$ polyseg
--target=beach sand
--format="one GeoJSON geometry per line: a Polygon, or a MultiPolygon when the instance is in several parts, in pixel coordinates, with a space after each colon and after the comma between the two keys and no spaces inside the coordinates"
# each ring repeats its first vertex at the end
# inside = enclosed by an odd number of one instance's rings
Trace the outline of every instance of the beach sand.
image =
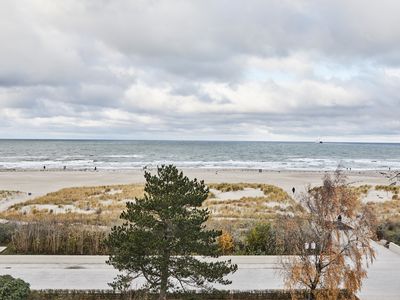
{"type": "MultiPolygon", "coordinates": [[[[15,203],[22,202],[35,197],[67,187],[90,186],[136,183],[144,183],[144,170],[112,171],[101,170],[96,171],[6,171],[0,172],[0,190],[14,190],[27,193],[31,193],[31,195],[0,202],[0,210],[3,210],[15,203]]],[[[292,193],[292,188],[295,187],[297,194],[305,191],[308,185],[314,186],[320,184],[325,172],[307,171],[266,171],[238,169],[182,169],[185,175],[191,178],[195,178],[203,180],[207,183],[219,183],[224,182],[235,183],[239,182],[260,183],[272,184],[282,188],[290,194],[292,193]]],[[[348,182],[354,185],[370,184],[375,185],[382,184],[386,185],[390,183],[385,176],[376,171],[352,171],[346,173],[348,177],[348,182]]],[[[150,170],[152,173],[156,170],[150,170]]]]}

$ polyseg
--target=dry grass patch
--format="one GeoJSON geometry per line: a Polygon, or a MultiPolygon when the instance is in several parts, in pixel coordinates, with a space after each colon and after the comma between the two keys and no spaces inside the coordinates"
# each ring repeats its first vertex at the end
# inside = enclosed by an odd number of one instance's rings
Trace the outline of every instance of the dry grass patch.
{"type": "Polygon", "coordinates": [[[363,197],[366,196],[373,187],[372,185],[363,185],[356,187],[352,187],[354,191],[359,197],[363,197]]]}
{"type": "Polygon", "coordinates": [[[377,191],[384,191],[388,193],[388,199],[385,199],[385,201],[377,202],[370,202],[365,204],[373,210],[379,221],[390,220],[400,221],[400,201],[399,196],[400,190],[400,186],[377,185],[373,188],[377,191]]]}
{"type": "Polygon", "coordinates": [[[115,202],[127,199],[132,199],[143,196],[144,190],[143,185],[115,185],[111,186],[81,187],[65,188],[55,192],[49,193],[45,195],[31,200],[24,203],[15,205],[14,207],[23,206],[31,204],[47,204],[64,205],[73,204],[82,206],[82,203],[86,203],[90,204],[92,208],[101,205],[101,201],[111,200],[115,202]]]}
{"type": "Polygon", "coordinates": [[[390,186],[378,185],[374,188],[378,191],[385,191],[388,193],[392,193],[392,200],[399,200],[400,198],[400,186],[393,186],[395,185],[390,186]]]}
{"type": "Polygon", "coordinates": [[[264,194],[266,198],[273,199],[273,201],[286,201],[287,199],[291,199],[289,195],[282,189],[276,186],[267,184],[249,183],[212,183],[208,184],[208,188],[217,190],[221,192],[229,192],[242,191],[246,188],[256,189],[260,189],[264,194]]]}
{"type": "Polygon", "coordinates": [[[5,200],[9,198],[15,197],[19,195],[22,195],[23,193],[19,191],[12,191],[4,190],[0,190],[0,201],[3,200],[5,200]]]}
{"type": "Polygon", "coordinates": [[[300,205],[295,202],[283,189],[272,185],[265,184],[243,183],[232,184],[230,183],[221,183],[217,184],[209,184],[208,186],[213,189],[223,192],[229,192],[242,191],[246,189],[258,189],[262,191],[264,195],[263,197],[243,197],[239,199],[219,199],[215,197],[207,199],[203,205],[209,209],[211,213],[211,223],[213,224],[224,219],[234,222],[254,221],[257,222],[261,220],[270,220],[275,218],[279,215],[292,215],[301,210],[300,205]]]}
{"type": "Polygon", "coordinates": [[[387,185],[379,185],[375,186],[375,188],[376,190],[380,190],[388,192],[392,192],[394,194],[399,194],[400,192],[400,186],[392,185],[393,186],[387,185]]]}
{"type": "Polygon", "coordinates": [[[376,203],[372,203],[372,202],[365,204],[372,209],[374,213],[380,221],[386,220],[388,219],[393,220],[400,221],[400,201],[398,200],[392,200],[383,202],[376,203]]]}
{"type": "Polygon", "coordinates": [[[46,220],[52,219],[55,214],[60,222],[72,222],[88,224],[100,224],[109,225],[118,222],[119,215],[126,206],[126,201],[132,201],[137,197],[142,197],[144,193],[144,185],[131,184],[133,185],[120,185],[106,186],[65,188],[25,202],[14,205],[4,212],[0,213],[0,218],[30,222],[46,220]],[[53,205],[57,205],[57,209],[52,209],[53,205]]]}
{"type": "MultiPolygon", "coordinates": [[[[144,196],[144,186],[136,184],[122,185],[66,188],[10,207],[7,211],[0,213],[0,218],[19,221],[32,222],[51,220],[56,217],[58,222],[103,225],[109,226],[119,222],[119,214],[125,209],[127,201],[132,201],[137,197],[144,196]]],[[[260,189],[265,196],[259,197],[243,197],[239,199],[217,199],[215,195],[211,193],[203,205],[209,209],[213,220],[227,219],[239,221],[248,220],[257,221],[271,219],[279,215],[292,215],[302,208],[284,191],[278,187],[266,184],[243,183],[233,184],[221,183],[223,184],[208,184],[210,188],[220,191],[237,191],[247,189],[260,189]]]]}

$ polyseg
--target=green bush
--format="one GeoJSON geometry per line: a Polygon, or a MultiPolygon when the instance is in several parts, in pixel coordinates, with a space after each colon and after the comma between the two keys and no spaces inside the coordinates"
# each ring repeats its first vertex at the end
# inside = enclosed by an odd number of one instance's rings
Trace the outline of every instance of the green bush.
{"type": "Polygon", "coordinates": [[[0,276],[0,299],[5,300],[23,300],[28,299],[28,297],[30,293],[30,285],[21,279],[16,279],[9,275],[2,275],[4,276],[0,276]]]}
{"type": "Polygon", "coordinates": [[[276,239],[276,234],[271,224],[269,223],[261,223],[254,226],[248,233],[246,237],[246,244],[245,246],[247,254],[256,255],[275,255],[279,252],[277,248],[276,239]]]}
{"type": "Polygon", "coordinates": [[[377,235],[378,239],[384,239],[390,242],[400,245],[400,222],[390,221],[386,221],[386,222],[379,225],[377,231],[377,235]]]}
{"type": "Polygon", "coordinates": [[[2,246],[6,246],[11,242],[11,238],[14,231],[15,231],[16,225],[12,224],[0,224],[0,245],[2,246]]]}

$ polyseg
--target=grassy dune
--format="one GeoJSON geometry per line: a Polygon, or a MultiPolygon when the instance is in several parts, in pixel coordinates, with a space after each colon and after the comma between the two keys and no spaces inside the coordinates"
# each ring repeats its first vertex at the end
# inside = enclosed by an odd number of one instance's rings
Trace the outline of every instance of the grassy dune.
{"type": "MultiPolygon", "coordinates": [[[[26,222],[13,235],[12,249],[19,253],[82,254],[100,254],[106,251],[101,242],[111,226],[120,222],[119,215],[125,209],[127,201],[133,201],[137,197],[142,197],[144,193],[144,186],[137,184],[119,185],[67,188],[13,206],[0,214],[0,218],[9,220],[26,222]],[[93,243],[97,248],[90,248],[93,243]]],[[[230,233],[235,241],[243,244],[247,232],[257,224],[268,222],[274,223],[280,216],[301,214],[303,210],[299,203],[292,198],[281,188],[266,184],[240,183],[235,184],[221,183],[214,183],[208,185],[212,190],[203,205],[210,210],[211,216],[207,223],[207,227],[221,230],[230,233]],[[239,199],[227,198],[225,192],[244,191],[248,189],[258,189],[257,196],[244,196],[239,199]]],[[[392,195],[398,195],[400,188],[396,187],[379,186],[375,187],[366,185],[354,188],[359,197],[364,197],[374,189],[380,191],[387,191],[388,199],[378,202],[366,204],[374,210],[380,223],[389,221],[393,222],[400,221],[400,200],[392,199],[392,195]]],[[[13,196],[18,192],[1,191],[0,194],[5,198],[13,196]]]]}
{"type": "Polygon", "coordinates": [[[273,185],[263,184],[241,183],[233,184],[222,183],[218,184],[209,184],[210,188],[215,189],[221,192],[240,191],[246,188],[255,189],[260,189],[264,195],[263,197],[243,197],[240,199],[217,199],[215,196],[206,200],[204,205],[210,209],[212,218],[216,219],[238,219],[236,220],[253,219],[257,220],[264,219],[270,219],[275,217],[279,214],[293,214],[300,209],[299,205],[282,189],[273,185]]]}
{"type": "Polygon", "coordinates": [[[67,188],[21,203],[14,205],[4,212],[0,213],[0,218],[30,222],[42,220],[51,220],[55,219],[59,222],[72,222],[88,224],[109,225],[113,224],[118,221],[120,213],[126,206],[126,201],[132,201],[137,197],[143,196],[144,190],[142,185],[114,185],[112,186],[80,187],[72,188],[67,188]]]}
{"type": "MultiPolygon", "coordinates": [[[[31,222],[43,220],[56,220],[60,222],[72,222],[88,224],[105,225],[109,226],[118,222],[119,215],[126,205],[126,201],[132,201],[137,197],[142,197],[144,193],[144,186],[136,184],[130,185],[121,185],[66,188],[10,207],[7,211],[0,213],[0,218],[31,222]]],[[[277,214],[292,214],[298,209],[298,205],[285,191],[275,186],[264,184],[249,184],[245,183],[231,184],[221,183],[223,184],[209,184],[210,188],[223,192],[228,191],[238,191],[247,188],[263,190],[264,197],[245,197],[236,200],[232,199],[222,200],[216,198],[214,194],[210,193],[208,198],[203,205],[210,209],[212,219],[233,218],[240,220],[249,219],[268,219],[273,217],[277,214]]]]}
{"type": "MultiPolygon", "coordinates": [[[[144,186],[139,184],[131,184],[127,185],[119,185],[66,188],[10,207],[7,211],[0,213],[0,218],[21,221],[57,220],[59,222],[70,222],[108,226],[117,223],[121,212],[125,207],[127,201],[132,201],[137,197],[142,197],[144,193],[144,186]]],[[[211,192],[203,205],[211,211],[211,222],[222,222],[226,219],[230,222],[255,220],[255,221],[272,219],[279,215],[292,215],[302,210],[300,205],[282,189],[276,186],[266,184],[246,183],[210,183],[209,188],[221,192],[229,192],[242,191],[246,189],[260,189],[264,196],[252,197],[243,197],[239,199],[220,199],[211,192]]],[[[379,203],[368,203],[374,210],[380,219],[395,218],[400,219],[400,200],[397,200],[400,190],[400,186],[376,186],[365,185],[354,188],[356,193],[361,197],[365,196],[373,189],[380,191],[387,191],[391,198],[379,203]]],[[[0,200],[17,195],[20,192],[10,191],[0,191],[0,200]]]]}

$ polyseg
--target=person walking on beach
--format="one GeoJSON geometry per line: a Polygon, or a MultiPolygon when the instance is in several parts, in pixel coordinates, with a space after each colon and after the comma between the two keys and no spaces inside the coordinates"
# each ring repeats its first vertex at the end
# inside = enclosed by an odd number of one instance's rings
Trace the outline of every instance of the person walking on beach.
{"type": "Polygon", "coordinates": [[[292,193],[295,194],[295,187],[292,187],[292,193]]]}

